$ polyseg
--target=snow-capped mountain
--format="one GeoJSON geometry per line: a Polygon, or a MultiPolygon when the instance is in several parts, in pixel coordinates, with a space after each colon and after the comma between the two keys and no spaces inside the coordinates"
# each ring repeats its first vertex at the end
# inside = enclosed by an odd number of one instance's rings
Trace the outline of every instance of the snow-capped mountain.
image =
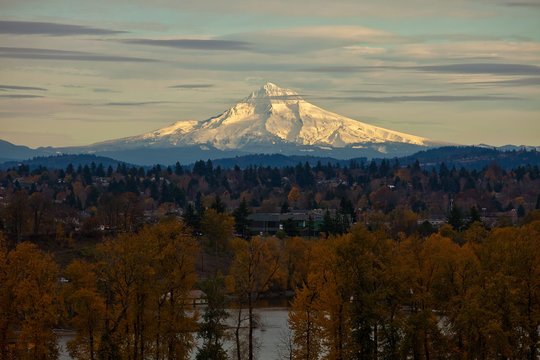
{"type": "Polygon", "coordinates": [[[433,143],[428,139],[381,128],[354,120],[322,109],[306,101],[297,93],[289,89],[283,89],[272,83],[268,83],[220,115],[201,122],[193,121],[180,121],[170,126],[138,136],[109,141],[92,145],[101,149],[124,148],[162,148],[195,145],[206,145],[221,150],[239,150],[265,152],[282,152],[287,145],[325,149],[338,148],[357,148],[376,147],[383,153],[386,144],[402,144],[415,145],[421,147],[428,146],[433,143]]]}

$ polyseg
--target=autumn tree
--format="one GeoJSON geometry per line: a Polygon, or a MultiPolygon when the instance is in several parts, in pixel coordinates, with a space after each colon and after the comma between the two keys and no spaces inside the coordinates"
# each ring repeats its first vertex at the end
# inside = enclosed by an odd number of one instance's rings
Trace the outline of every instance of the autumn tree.
{"type": "Polygon", "coordinates": [[[407,238],[402,247],[406,261],[410,265],[406,268],[409,288],[409,297],[405,300],[412,312],[408,315],[404,330],[405,334],[403,352],[416,358],[420,357],[426,359],[439,356],[445,352],[447,344],[438,324],[438,320],[434,313],[438,306],[434,290],[444,268],[451,265],[447,264],[452,261],[447,255],[456,249],[457,245],[449,239],[437,234],[433,234],[424,241],[414,236],[407,238]]]}
{"type": "Polygon", "coordinates": [[[317,359],[324,353],[327,358],[344,360],[352,357],[354,353],[352,337],[351,307],[352,283],[341,255],[338,249],[343,248],[350,239],[343,236],[331,236],[327,239],[320,240],[312,246],[310,254],[309,270],[306,281],[297,289],[297,294],[293,302],[293,306],[289,314],[289,322],[293,332],[294,343],[296,347],[294,351],[295,358],[302,359],[317,359]]]}
{"type": "Polygon", "coordinates": [[[98,274],[104,290],[106,311],[105,330],[100,343],[100,353],[107,358],[113,358],[112,350],[116,344],[120,352],[132,360],[142,359],[152,356],[157,359],[187,359],[193,345],[193,332],[196,328],[196,314],[190,314],[191,306],[189,294],[195,282],[194,263],[198,247],[185,226],[173,219],[155,226],[147,226],[136,234],[122,234],[116,238],[106,242],[98,248],[99,255],[98,274]]]}
{"type": "MultiPolygon", "coordinates": [[[[233,239],[234,258],[231,265],[230,274],[227,280],[228,289],[237,296],[239,304],[239,317],[242,308],[246,307],[248,312],[247,318],[248,324],[248,359],[253,360],[254,356],[254,346],[253,331],[255,323],[254,307],[261,294],[268,289],[271,284],[276,278],[280,278],[280,253],[275,245],[276,239],[268,238],[254,237],[247,241],[237,238],[233,239]]],[[[237,360],[241,360],[240,349],[240,338],[237,330],[235,338],[237,350],[237,360]]]]}
{"type": "Polygon", "coordinates": [[[6,359],[12,358],[21,359],[56,359],[58,355],[57,338],[52,329],[58,320],[58,315],[60,310],[58,292],[58,268],[51,256],[40,251],[35,245],[25,242],[20,244],[6,256],[5,249],[0,256],[0,287],[1,291],[0,300],[0,330],[0,353],[6,359]],[[16,345],[11,348],[8,344],[12,339],[16,345]]]}
{"type": "Polygon", "coordinates": [[[7,254],[8,256],[8,246],[7,241],[4,237],[2,232],[0,230],[0,359],[8,359],[11,355],[10,349],[8,348],[8,344],[11,339],[14,338],[14,331],[15,315],[12,290],[8,281],[9,280],[7,254]]]}
{"type": "Polygon", "coordinates": [[[285,272],[286,280],[286,289],[290,289],[293,290],[302,285],[302,283],[306,282],[308,277],[309,271],[311,248],[311,243],[306,241],[300,237],[290,237],[285,240],[282,257],[283,265],[284,263],[283,270],[285,272]]]}
{"type": "Polygon", "coordinates": [[[382,355],[390,358],[395,357],[399,346],[399,323],[402,317],[401,310],[403,291],[401,281],[405,279],[399,275],[401,271],[396,263],[394,245],[382,232],[371,233],[362,225],[357,225],[352,228],[350,233],[345,235],[346,240],[340,243],[336,250],[343,278],[349,278],[351,290],[351,315],[352,338],[355,356],[360,359],[366,359],[377,358],[382,355]]]}
{"type": "Polygon", "coordinates": [[[234,219],[225,212],[218,212],[214,209],[207,209],[204,213],[201,223],[201,230],[203,234],[203,238],[206,248],[216,254],[229,250],[234,227],[234,219]]]}
{"type": "Polygon", "coordinates": [[[316,306],[316,302],[318,295],[315,289],[310,288],[304,283],[302,287],[297,289],[296,295],[291,304],[288,319],[288,325],[293,334],[292,340],[294,345],[292,351],[292,359],[313,360],[319,359],[322,354],[322,341],[321,316],[324,316],[322,311],[316,306]]]}
{"type": "Polygon", "coordinates": [[[106,315],[105,300],[98,291],[98,280],[95,271],[95,265],[79,260],[75,260],[65,269],[64,276],[69,282],[63,286],[63,291],[64,303],[66,304],[73,328],[76,330],[76,337],[68,342],[68,350],[71,356],[81,360],[86,359],[93,360],[97,358],[97,350],[100,346],[99,342],[104,330],[104,323],[106,315]]]}
{"type": "Polygon", "coordinates": [[[24,232],[28,229],[30,216],[28,197],[27,191],[17,191],[12,197],[4,212],[5,216],[6,230],[14,236],[18,244],[21,240],[24,232]]]}
{"type": "Polygon", "coordinates": [[[40,192],[36,192],[29,196],[28,202],[29,206],[32,216],[32,233],[36,234],[40,233],[41,229],[42,229],[47,218],[49,219],[52,212],[52,201],[40,192]]]}

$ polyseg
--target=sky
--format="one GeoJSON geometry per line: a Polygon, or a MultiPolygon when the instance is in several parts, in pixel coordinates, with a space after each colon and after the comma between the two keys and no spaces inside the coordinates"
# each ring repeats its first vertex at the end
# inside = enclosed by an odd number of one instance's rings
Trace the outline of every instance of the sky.
{"type": "Polygon", "coordinates": [[[333,0],[153,0],[0,0],[0,139],[31,147],[80,145],[140,134],[184,120],[204,120],[219,114],[267,82],[295,90],[308,101],[327,110],[370,124],[436,140],[460,144],[519,145],[540,145],[540,0],[333,0]]]}

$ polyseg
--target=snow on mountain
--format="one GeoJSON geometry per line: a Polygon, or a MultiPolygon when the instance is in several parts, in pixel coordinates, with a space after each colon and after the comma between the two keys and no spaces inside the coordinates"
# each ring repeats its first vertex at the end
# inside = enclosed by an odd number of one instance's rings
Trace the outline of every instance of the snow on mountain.
{"type": "Polygon", "coordinates": [[[158,148],[207,144],[221,150],[237,150],[255,148],[262,145],[267,146],[285,144],[326,148],[362,148],[365,143],[375,144],[397,143],[424,146],[429,146],[432,142],[428,139],[382,128],[364,123],[327,111],[307,102],[297,93],[289,89],[283,89],[272,83],[268,83],[220,115],[201,122],[191,121],[180,121],[168,127],[160,129],[138,136],[116,140],[94,145],[121,145],[125,147],[154,147],[158,148]]]}

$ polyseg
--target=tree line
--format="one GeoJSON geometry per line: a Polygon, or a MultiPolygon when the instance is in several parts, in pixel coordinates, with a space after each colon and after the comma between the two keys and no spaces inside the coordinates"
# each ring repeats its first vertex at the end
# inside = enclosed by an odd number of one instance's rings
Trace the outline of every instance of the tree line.
{"type": "MultiPolygon", "coordinates": [[[[540,208],[540,172],[537,166],[520,166],[507,171],[494,163],[481,170],[472,170],[449,168],[443,163],[430,170],[422,169],[417,162],[407,166],[384,159],[381,163],[359,163],[352,161],[346,166],[319,163],[313,167],[307,163],[281,169],[268,167],[250,166],[246,168],[223,169],[209,161],[198,161],[190,170],[179,164],[165,168],[158,165],[148,169],[120,165],[115,169],[96,164],[54,170],[41,167],[31,170],[25,164],[0,173],[0,225],[7,237],[15,243],[34,238],[62,239],[68,237],[101,237],[104,230],[107,234],[135,230],[147,223],[154,223],[166,215],[185,215],[197,232],[205,209],[219,203],[217,210],[231,213],[242,205],[252,212],[287,212],[295,210],[328,209],[337,211],[343,216],[327,220],[323,231],[344,232],[356,220],[360,220],[368,214],[381,212],[388,215],[394,210],[407,209],[424,219],[432,216],[447,217],[451,209],[459,209],[464,218],[473,206],[484,216],[496,218],[503,216],[518,224],[528,212],[540,208]]],[[[295,235],[295,228],[290,228],[288,235],[295,235]]]]}

